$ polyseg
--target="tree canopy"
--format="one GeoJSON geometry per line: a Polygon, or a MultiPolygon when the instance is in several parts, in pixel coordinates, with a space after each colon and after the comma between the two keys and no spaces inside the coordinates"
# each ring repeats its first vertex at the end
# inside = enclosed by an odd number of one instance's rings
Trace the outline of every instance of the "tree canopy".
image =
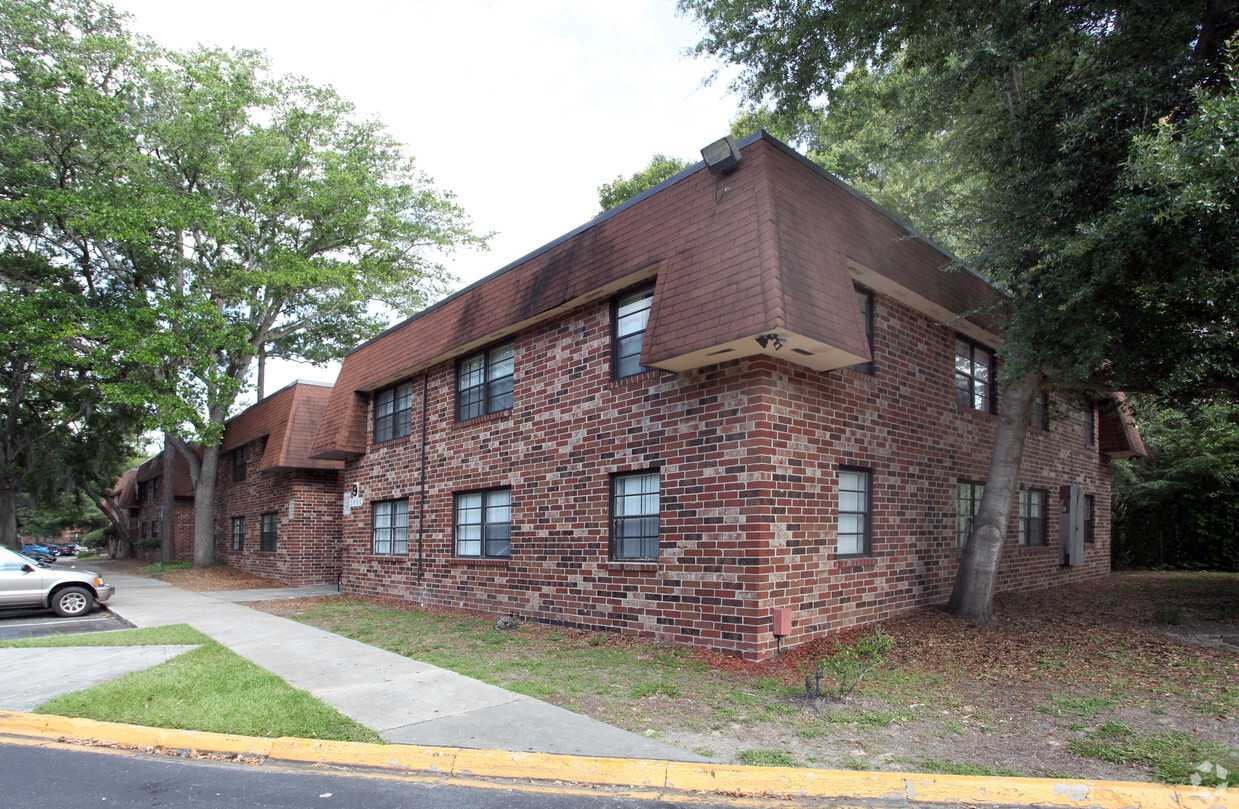
{"type": "MultiPolygon", "coordinates": [[[[386,326],[388,313],[375,308],[376,302],[408,315],[444,292],[451,280],[440,259],[456,247],[484,245],[455,200],[420,172],[379,122],[363,120],[333,89],[271,72],[260,52],[199,49],[181,54],[132,36],[115,10],[95,0],[0,0],[0,120],[5,176],[0,211],[7,267],[38,264],[67,278],[66,284],[91,291],[91,337],[122,371],[88,389],[144,413],[143,427],[166,430],[190,463],[196,490],[195,562],[212,565],[214,486],[221,430],[257,356],[263,355],[321,362],[337,357],[386,326]]],[[[50,289],[35,277],[26,278],[38,290],[50,289]]]]}
{"type": "Polygon", "coordinates": [[[601,212],[605,212],[644,191],[673,176],[692,164],[687,161],[657,153],[652,158],[648,166],[627,178],[620,176],[613,181],[599,186],[598,191],[601,212]]]}

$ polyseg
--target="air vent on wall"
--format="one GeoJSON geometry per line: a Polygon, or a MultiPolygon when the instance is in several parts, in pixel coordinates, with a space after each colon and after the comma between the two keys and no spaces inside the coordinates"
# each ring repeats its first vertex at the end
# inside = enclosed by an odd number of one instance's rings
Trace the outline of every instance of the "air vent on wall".
{"type": "Polygon", "coordinates": [[[808,351],[803,349],[794,347],[792,350],[795,353],[806,356],[813,356],[813,352],[808,351]]]}

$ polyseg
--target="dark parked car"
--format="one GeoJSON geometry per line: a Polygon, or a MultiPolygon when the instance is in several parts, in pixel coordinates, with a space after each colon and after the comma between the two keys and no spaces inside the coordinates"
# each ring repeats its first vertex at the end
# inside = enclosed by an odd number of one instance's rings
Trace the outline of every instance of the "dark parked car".
{"type": "Polygon", "coordinates": [[[114,587],[106,583],[101,575],[88,570],[60,567],[42,567],[29,557],[5,547],[0,547],[0,607],[27,608],[50,608],[63,618],[84,615],[90,612],[96,601],[105,602],[114,594],[114,587]]]}

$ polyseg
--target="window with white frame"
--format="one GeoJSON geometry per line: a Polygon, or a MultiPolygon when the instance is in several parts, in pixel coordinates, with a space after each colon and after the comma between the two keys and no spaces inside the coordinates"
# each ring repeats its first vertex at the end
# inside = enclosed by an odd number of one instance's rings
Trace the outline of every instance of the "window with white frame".
{"type": "Polygon", "coordinates": [[[408,498],[373,502],[372,505],[372,553],[376,555],[406,555],[408,548],[408,498]]]}
{"type": "Polygon", "coordinates": [[[454,521],[455,555],[459,557],[492,558],[505,559],[510,557],[511,547],[511,491],[508,487],[487,490],[458,493],[454,496],[454,521]]]}
{"type": "Polygon", "coordinates": [[[611,543],[610,555],[613,560],[654,560],[658,558],[660,526],[660,476],[657,470],[616,474],[612,476],[611,521],[611,543]]]}
{"type": "Polygon", "coordinates": [[[616,298],[613,303],[612,366],[613,378],[620,379],[638,374],[649,369],[641,365],[641,355],[653,297],[653,285],[616,298]]]}
{"type": "Polygon", "coordinates": [[[837,553],[842,556],[863,556],[870,554],[871,546],[872,499],[871,494],[871,472],[865,469],[841,467],[838,471],[837,553]]]}
{"type": "Polygon", "coordinates": [[[512,408],[514,385],[514,343],[508,342],[471,355],[462,360],[457,367],[457,404],[456,417],[459,422],[512,408]]]}

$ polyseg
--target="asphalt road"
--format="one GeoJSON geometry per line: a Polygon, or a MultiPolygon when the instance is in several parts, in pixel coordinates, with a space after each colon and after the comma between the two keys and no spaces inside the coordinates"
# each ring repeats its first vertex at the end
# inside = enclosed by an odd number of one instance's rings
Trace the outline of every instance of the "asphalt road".
{"type": "MultiPolygon", "coordinates": [[[[656,809],[734,807],[734,803],[681,803],[651,794],[649,798],[612,796],[604,791],[555,786],[507,785],[484,782],[445,782],[438,779],[375,777],[371,774],[331,774],[318,770],[284,770],[272,766],[176,759],[117,751],[100,751],[0,742],[0,809],[78,809],[82,807],[177,807],[189,805],[203,809],[330,809],[337,807],[384,809],[656,809]]],[[[805,805],[773,800],[771,806],[805,805]]]]}
{"type": "Polygon", "coordinates": [[[131,628],[129,624],[106,610],[96,607],[94,611],[88,615],[74,618],[61,618],[49,609],[37,610],[0,610],[0,640],[40,637],[47,635],[116,630],[131,628]]]}

